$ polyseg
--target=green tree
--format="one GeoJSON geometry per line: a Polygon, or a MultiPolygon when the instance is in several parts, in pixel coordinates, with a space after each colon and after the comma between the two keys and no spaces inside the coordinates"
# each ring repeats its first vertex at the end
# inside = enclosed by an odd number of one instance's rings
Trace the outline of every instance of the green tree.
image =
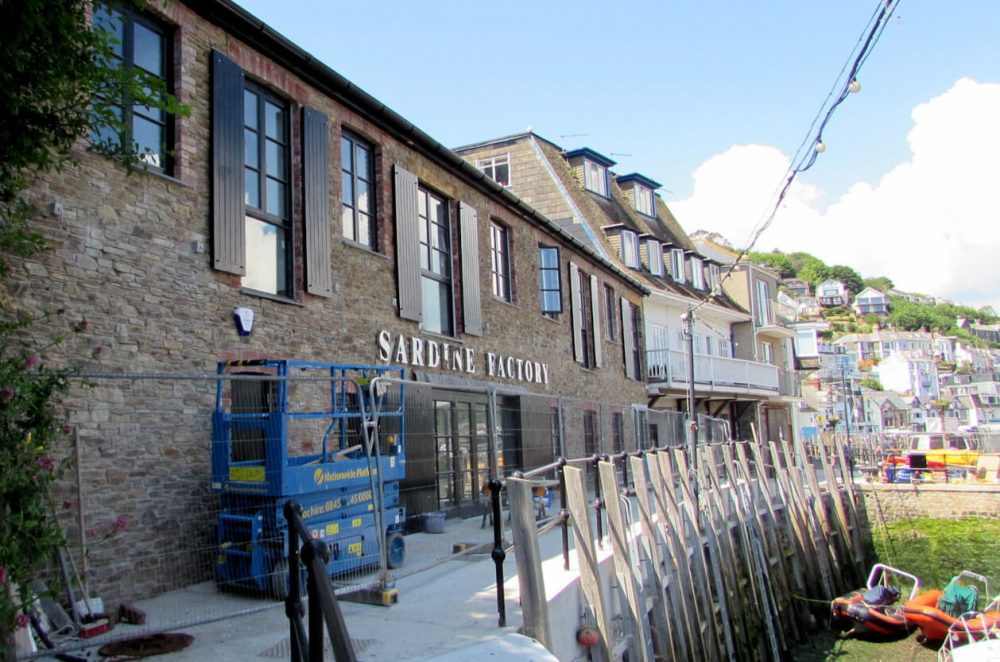
{"type": "Polygon", "coordinates": [[[860,292],[864,287],[864,281],[860,274],[851,267],[843,265],[834,265],[830,267],[830,277],[838,280],[844,283],[852,296],[860,292]]]}
{"type": "Polygon", "coordinates": [[[806,281],[815,286],[830,278],[830,270],[825,264],[818,260],[805,262],[797,271],[797,277],[806,281]]]}
{"type": "Polygon", "coordinates": [[[864,279],[864,285],[878,290],[884,294],[890,289],[894,289],[895,285],[891,279],[883,276],[868,278],[864,279]]]}
{"type": "Polygon", "coordinates": [[[790,257],[776,250],[770,253],[756,252],[750,252],[747,256],[750,261],[756,264],[768,266],[779,272],[781,278],[790,278],[796,276],[796,270],[790,257]]]}
{"type": "MultiPolygon", "coordinates": [[[[158,80],[135,68],[122,67],[113,55],[114,39],[106,29],[93,29],[87,18],[90,0],[0,0],[0,88],[5,96],[0,108],[0,351],[0,593],[0,645],[5,659],[13,659],[11,636],[16,626],[25,626],[26,616],[19,611],[31,599],[27,589],[34,572],[51,557],[63,538],[48,489],[58,475],[59,463],[55,460],[66,440],[57,403],[72,373],[67,367],[48,367],[45,355],[66,338],[59,335],[41,346],[30,342],[28,328],[45,319],[54,324],[58,312],[22,310],[8,294],[4,280],[17,258],[35,255],[46,248],[44,239],[31,225],[37,211],[25,191],[40,175],[72,165],[72,149],[78,140],[98,131],[103,138],[89,147],[119,162],[129,171],[140,165],[135,143],[127,139],[130,129],[121,119],[120,108],[133,104],[186,113],[158,80]]],[[[79,334],[87,330],[85,320],[71,325],[79,334]]],[[[135,10],[142,2],[125,0],[135,10]]]]}

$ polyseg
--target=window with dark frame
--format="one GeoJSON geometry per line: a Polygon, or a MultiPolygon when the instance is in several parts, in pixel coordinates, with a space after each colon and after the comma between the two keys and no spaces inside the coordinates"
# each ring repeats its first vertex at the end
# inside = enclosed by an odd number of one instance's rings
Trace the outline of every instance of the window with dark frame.
{"type": "Polygon", "coordinates": [[[593,311],[591,282],[590,275],[581,270],[578,273],[581,304],[580,318],[581,322],[581,363],[584,368],[592,369],[596,367],[595,341],[594,328],[595,321],[593,311]]]}
{"type": "Polygon", "coordinates": [[[342,230],[345,238],[373,249],[376,248],[374,227],[375,209],[373,148],[370,143],[345,130],[341,136],[342,203],[342,230]]]}
{"type": "Polygon", "coordinates": [[[640,311],[639,307],[629,302],[629,314],[631,315],[633,340],[632,345],[632,356],[627,358],[633,362],[635,379],[643,380],[642,363],[642,349],[643,347],[641,335],[642,331],[641,324],[640,311]]]}
{"type": "Polygon", "coordinates": [[[509,229],[499,223],[493,222],[490,227],[491,247],[491,271],[493,295],[502,300],[508,302],[512,301],[509,235],[509,229]]]}
{"type": "Polygon", "coordinates": [[[290,133],[288,105],[285,101],[249,81],[244,86],[244,186],[246,273],[241,284],[249,289],[291,298],[293,294],[291,271],[292,230],[290,208],[290,133]]]}
{"type": "Polygon", "coordinates": [[[541,307],[542,313],[548,316],[555,316],[563,312],[563,304],[562,300],[560,260],[559,248],[541,245],[539,249],[539,264],[541,307]]]}
{"type": "Polygon", "coordinates": [[[421,273],[421,326],[425,331],[446,335],[454,335],[453,313],[451,231],[447,205],[444,199],[419,186],[418,190],[419,258],[421,273]]]}
{"type": "MultiPolygon", "coordinates": [[[[111,7],[101,1],[94,5],[93,24],[96,29],[106,31],[112,39],[112,48],[110,66],[138,69],[146,75],[162,83],[166,93],[172,93],[170,29],[162,23],[143,14],[111,7]]],[[[132,103],[126,98],[122,104],[112,104],[113,112],[124,125],[124,135],[96,120],[91,133],[92,142],[116,147],[125,144],[135,144],[138,160],[147,167],[171,175],[173,166],[171,154],[173,139],[173,124],[165,110],[132,103]]]]}
{"type": "Polygon", "coordinates": [[[587,457],[596,453],[598,449],[597,438],[597,415],[595,411],[588,410],[583,412],[584,453],[587,457]]]}
{"type": "Polygon", "coordinates": [[[623,452],[624,448],[624,415],[620,412],[612,412],[612,432],[613,452],[617,454],[623,452]]]}
{"type": "Polygon", "coordinates": [[[608,340],[613,341],[618,341],[617,314],[618,309],[616,293],[612,286],[604,284],[605,313],[606,327],[608,340]]]}

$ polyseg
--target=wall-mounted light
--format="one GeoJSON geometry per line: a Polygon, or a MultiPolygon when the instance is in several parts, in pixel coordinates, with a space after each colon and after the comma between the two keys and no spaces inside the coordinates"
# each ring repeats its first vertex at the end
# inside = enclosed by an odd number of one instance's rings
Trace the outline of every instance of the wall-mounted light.
{"type": "Polygon", "coordinates": [[[238,307],[233,310],[233,314],[239,336],[250,336],[254,320],[254,310],[244,307],[238,307]]]}

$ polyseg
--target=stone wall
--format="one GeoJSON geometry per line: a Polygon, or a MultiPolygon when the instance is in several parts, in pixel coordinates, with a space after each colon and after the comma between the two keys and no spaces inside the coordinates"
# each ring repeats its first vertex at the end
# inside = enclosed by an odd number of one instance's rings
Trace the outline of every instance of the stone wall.
{"type": "Polygon", "coordinates": [[[881,522],[894,522],[904,519],[923,518],[955,519],[969,517],[1000,519],[1000,485],[994,484],[867,484],[858,486],[865,501],[866,510],[872,527],[881,522]]]}

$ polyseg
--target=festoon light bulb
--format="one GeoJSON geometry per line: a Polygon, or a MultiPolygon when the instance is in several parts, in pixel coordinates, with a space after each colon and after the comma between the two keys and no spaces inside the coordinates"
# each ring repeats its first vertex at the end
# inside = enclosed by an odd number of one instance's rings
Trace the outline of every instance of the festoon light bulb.
{"type": "Polygon", "coordinates": [[[861,90],[861,86],[860,82],[856,79],[852,79],[849,84],[848,88],[851,93],[857,93],[861,90]]]}
{"type": "Polygon", "coordinates": [[[815,151],[818,153],[822,153],[825,151],[826,147],[822,140],[817,140],[815,144],[815,151]]]}

